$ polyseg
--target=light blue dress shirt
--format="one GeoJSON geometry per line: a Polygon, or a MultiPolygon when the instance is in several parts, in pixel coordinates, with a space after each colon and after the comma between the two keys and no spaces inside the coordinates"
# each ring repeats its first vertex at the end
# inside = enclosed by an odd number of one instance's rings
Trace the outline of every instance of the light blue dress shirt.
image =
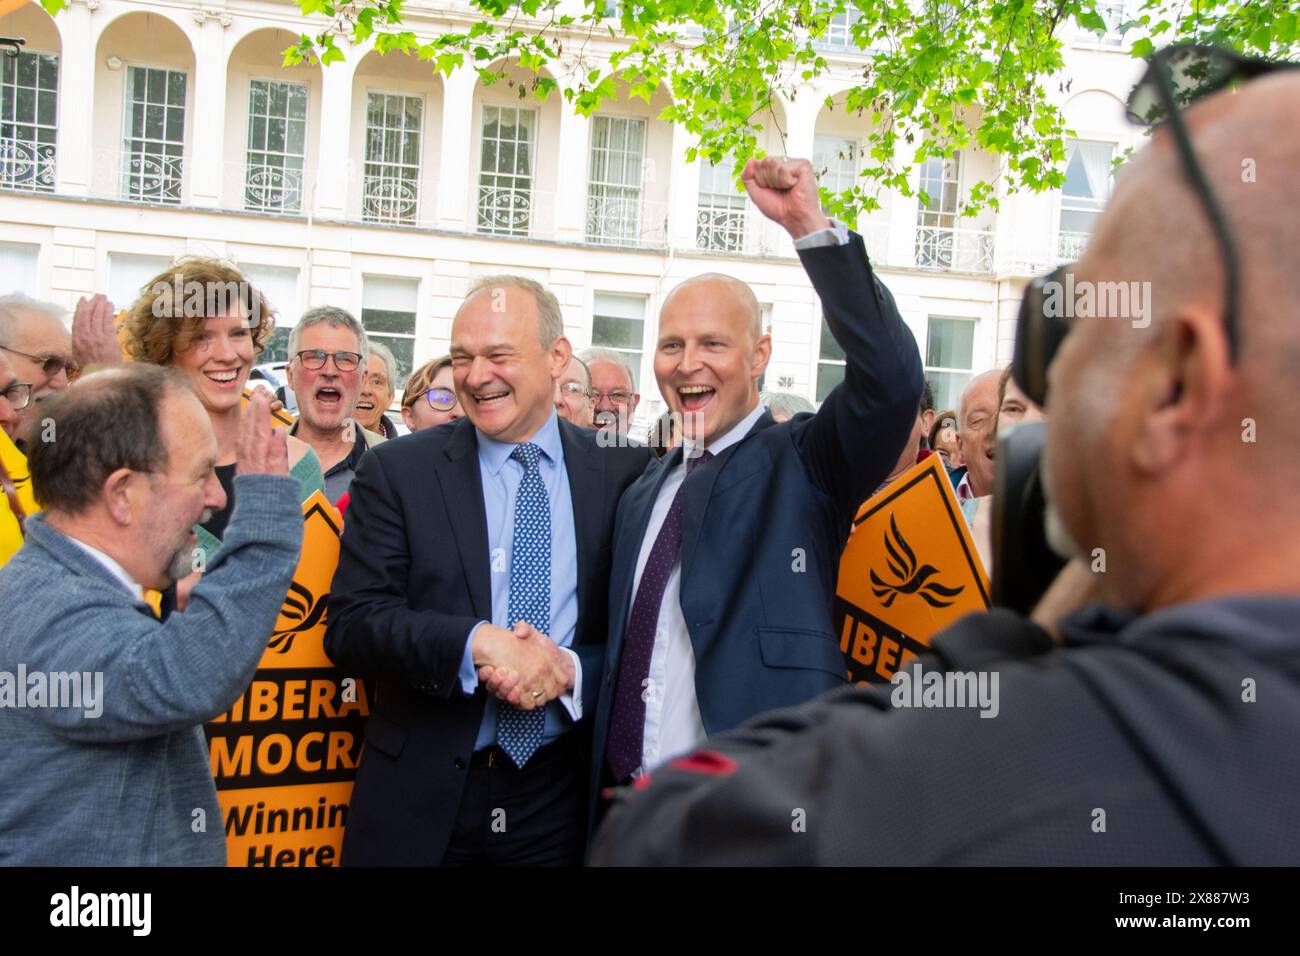
{"type": "MultiPolygon", "coordinates": [[[[549,502],[551,522],[550,638],[563,648],[573,643],[578,615],[577,576],[577,548],[572,499],[556,412],[552,411],[547,421],[529,441],[540,448],[539,469],[549,502]]],[[[515,623],[507,620],[516,495],[525,472],[522,464],[510,457],[517,445],[497,441],[478,432],[478,454],[488,534],[492,614],[491,623],[509,630],[515,623]]],[[[580,718],[581,668],[576,655],[569,652],[575,667],[576,682],[572,692],[546,705],[542,746],[549,744],[572,727],[573,720],[580,718]]],[[[478,750],[496,743],[497,701],[490,693],[474,748],[478,750]]],[[[468,635],[459,675],[465,694],[472,695],[480,683],[472,659],[472,643],[478,624],[468,635]]]]}

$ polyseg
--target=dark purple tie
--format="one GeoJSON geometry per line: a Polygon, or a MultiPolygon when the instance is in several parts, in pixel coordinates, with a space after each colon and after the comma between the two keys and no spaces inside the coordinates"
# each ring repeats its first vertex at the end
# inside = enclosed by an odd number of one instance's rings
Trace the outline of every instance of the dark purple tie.
{"type": "MultiPolygon", "coordinates": [[[[678,559],[682,535],[683,492],[686,484],[683,480],[676,493],[647,560],[631,609],[620,663],[607,750],[607,758],[616,781],[623,782],[641,766],[644,741],[647,682],[662,600],[670,574],[678,559]]],[[[706,450],[703,455],[687,460],[688,475],[700,463],[714,457],[706,450]]]]}

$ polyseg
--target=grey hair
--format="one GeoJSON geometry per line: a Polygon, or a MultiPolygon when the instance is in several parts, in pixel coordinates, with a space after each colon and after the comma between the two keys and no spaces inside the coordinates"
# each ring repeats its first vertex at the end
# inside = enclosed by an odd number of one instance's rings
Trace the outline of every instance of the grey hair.
{"type": "Polygon", "coordinates": [[[397,364],[394,355],[387,346],[377,341],[370,341],[369,350],[371,356],[377,355],[385,363],[390,388],[395,394],[397,387],[397,364]]]}
{"type": "Polygon", "coordinates": [[[67,310],[55,304],[35,299],[21,292],[0,296],[0,346],[8,346],[12,341],[19,319],[20,313],[35,313],[47,316],[65,324],[67,310]]]}
{"type": "Polygon", "coordinates": [[[579,357],[585,362],[588,367],[597,362],[609,362],[618,365],[626,374],[630,391],[636,392],[636,380],[625,354],[606,347],[591,347],[578,353],[579,357]]]}
{"type": "Polygon", "coordinates": [[[508,274],[499,274],[480,278],[473,285],[466,296],[465,301],[485,290],[494,290],[513,286],[529,293],[534,299],[539,315],[539,339],[544,349],[549,349],[557,339],[564,335],[563,317],[556,296],[540,283],[526,277],[508,274]]]}
{"type": "Polygon", "coordinates": [[[791,393],[764,391],[760,397],[760,402],[774,413],[783,412],[792,417],[799,412],[816,412],[815,406],[804,397],[791,393]]]}
{"type": "Polygon", "coordinates": [[[370,353],[370,346],[364,327],[350,312],[339,307],[326,305],[312,308],[304,313],[291,331],[289,337],[289,356],[290,362],[297,353],[302,332],[311,327],[324,324],[336,328],[347,328],[357,335],[362,365],[367,361],[370,353]]]}

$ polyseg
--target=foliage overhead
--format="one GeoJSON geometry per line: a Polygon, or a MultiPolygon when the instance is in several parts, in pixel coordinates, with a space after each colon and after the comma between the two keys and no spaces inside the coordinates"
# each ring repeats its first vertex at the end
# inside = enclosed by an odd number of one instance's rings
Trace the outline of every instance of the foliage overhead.
{"type": "MultiPolygon", "coordinates": [[[[696,142],[686,158],[737,159],[737,172],[749,156],[761,155],[760,134],[767,127],[785,141],[780,100],[816,95],[808,84],[823,77],[847,79],[848,89],[829,106],[863,118],[867,130],[859,179],[844,194],[826,197],[829,211],[853,222],[888,190],[911,194],[915,168],[927,159],[978,146],[999,156],[999,182],[974,182],[963,207],[967,215],[996,202],[999,191],[1061,187],[1067,130],[1060,108],[1071,83],[1062,73],[1064,50],[1081,29],[1102,36],[1117,25],[1116,0],[535,0],[438,0],[419,4],[395,0],[296,0],[311,26],[285,54],[285,63],[341,61],[345,43],[418,58],[445,75],[459,68],[474,68],[486,83],[506,81],[524,98],[562,97],[585,116],[621,95],[649,100],[661,86],[672,98],[660,118],[683,125],[696,142]],[[507,59],[532,76],[520,85],[502,68],[507,59]]],[[[1290,58],[1297,53],[1297,0],[1130,0],[1123,32],[1132,56],[1141,57],[1168,43],[1187,39],[1218,43],[1248,53],[1290,58]]],[[[53,15],[67,0],[40,0],[53,15]]]]}

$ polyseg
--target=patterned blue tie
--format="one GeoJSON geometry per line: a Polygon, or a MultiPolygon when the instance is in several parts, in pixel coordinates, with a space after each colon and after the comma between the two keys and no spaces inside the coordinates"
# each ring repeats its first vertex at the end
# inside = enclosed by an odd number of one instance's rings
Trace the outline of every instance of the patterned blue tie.
{"type": "MultiPolygon", "coordinates": [[[[548,497],[539,470],[540,448],[531,442],[516,446],[511,455],[525,470],[516,494],[508,605],[508,629],[521,620],[528,622],[539,633],[550,635],[551,527],[548,497]]],[[[541,745],[544,726],[544,708],[539,707],[526,711],[502,702],[498,707],[497,724],[498,745],[520,769],[541,745]]]]}

